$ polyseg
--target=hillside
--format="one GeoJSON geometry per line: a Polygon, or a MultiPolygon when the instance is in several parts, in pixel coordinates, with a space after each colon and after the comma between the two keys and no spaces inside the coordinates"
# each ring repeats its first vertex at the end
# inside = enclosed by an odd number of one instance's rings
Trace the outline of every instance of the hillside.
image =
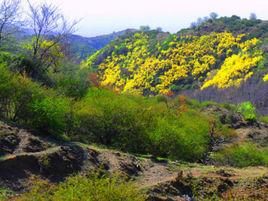
{"type": "MultiPolygon", "coordinates": [[[[246,92],[251,94],[257,91],[256,88],[262,85],[264,90],[257,90],[264,95],[267,90],[267,85],[264,78],[267,72],[267,43],[265,25],[266,21],[256,20],[250,20],[242,19],[234,16],[230,18],[221,18],[204,22],[194,29],[186,29],[174,34],[165,33],[154,31],[133,33],[119,38],[95,54],[89,57],[87,61],[83,63],[83,68],[88,68],[98,72],[101,85],[113,88],[117,91],[121,91],[125,93],[148,95],[164,94],[168,95],[183,93],[203,101],[206,100],[213,100],[217,101],[222,100],[209,91],[216,89],[221,94],[230,89],[236,92],[230,94],[236,93],[240,95],[236,97],[223,98],[222,102],[238,103],[247,100],[243,91],[240,86],[245,85],[250,91],[246,92]]],[[[247,94],[251,101],[256,104],[259,110],[267,111],[266,99],[258,95],[258,100],[253,98],[257,96],[247,94]]]]}
{"type": "MultiPolygon", "coordinates": [[[[268,114],[268,84],[268,58],[266,21],[258,20],[253,13],[248,21],[235,16],[218,18],[214,12],[208,17],[200,20],[188,29],[182,30],[175,34],[163,32],[161,28],[152,31],[149,26],[141,26],[140,30],[129,29],[113,34],[90,38],[73,35],[76,24],[63,16],[60,9],[52,4],[27,1],[29,9],[24,11],[24,4],[17,0],[5,0],[0,2],[0,61],[0,201],[192,201],[207,200],[268,201],[268,114]],[[89,54],[92,54],[85,61],[79,62],[89,54]],[[17,33],[17,27],[23,31],[17,33]],[[26,20],[21,22],[22,15],[26,20]]],[[[113,2],[108,6],[109,12],[121,7],[113,2]]],[[[108,10],[102,9],[102,19],[106,15],[108,10]]],[[[66,6],[73,6],[73,2],[65,1],[66,6]]],[[[87,14],[90,8],[85,7],[87,14]]],[[[114,16],[108,16],[112,21],[114,16]]]]}
{"type": "Polygon", "coordinates": [[[232,198],[262,200],[266,199],[267,186],[268,126],[264,122],[268,120],[257,116],[253,105],[248,102],[238,105],[219,104],[211,102],[200,102],[180,96],[173,99],[163,96],[149,97],[135,96],[120,94],[110,90],[90,87],[83,97],[72,98],[65,95],[59,90],[45,87],[23,75],[12,72],[3,63],[0,69],[0,100],[1,120],[11,123],[0,123],[0,199],[23,201],[36,200],[40,201],[45,200],[57,201],[66,200],[72,201],[74,197],[86,198],[98,195],[101,201],[108,201],[121,199],[130,201],[159,200],[186,200],[193,197],[199,200],[208,200],[214,198],[225,200],[232,200],[232,198]]]}
{"type": "MultiPolygon", "coordinates": [[[[148,200],[146,201],[165,200],[183,200],[196,199],[200,200],[216,198],[223,200],[230,200],[234,197],[237,199],[243,199],[266,200],[267,184],[267,168],[263,167],[249,167],[241,169],[229,167],[217,167],[210,165],[206,165],[191,163],[183,163],[155,158],[151,156],[137,156],[109,149],[77,143],[65,142],[49,137],[40,135],[0,122],[0,153],[1,157],[0,162],[0,185],[2,189],[0,195],[0,201],[5,195],[11,200],[19,201],[36,199],[63,200],[68,200],[66,193],[74,187],[78,189],[74,193],[78,196],[90,196],[90,191],[86,190],[77,186],[71,186],[76,182],[84,182],[84,180],[90,172],[101,170],[107,174],[115,175],[118,174],[132,180],[127,185],[137,189],[140,195],[136,198],[137,201],[148,200]],[[57,188],[53,185],[74,174],[78,176],[69,179],[68,183],[57,184],[64,188],[69,188],[61,198],[57,197],[57,188]],[[33,188],[29,193],[18,195],[26,190],[33,188]],[[246,182],[251,182],[249,187],[246,182]],[[36,186],[32,187],[33,182],[36,186]],[[67,187],[63,185],[71,185],[67,187]],[[195,188],[198,184],[199,188],[195,188]],[[144,194],[144,198],[140,196],[144,194]]],[[[95,188],[99,188],[99,184],[95,184],[95,188]]],[[[246,129],[253,129],[253,127],[247,127],[246,129]]],[[[97,180],[94,182],[102,182],[97,180]]],[[[134,200],[133,196],[130,200],[134,200]]]]}

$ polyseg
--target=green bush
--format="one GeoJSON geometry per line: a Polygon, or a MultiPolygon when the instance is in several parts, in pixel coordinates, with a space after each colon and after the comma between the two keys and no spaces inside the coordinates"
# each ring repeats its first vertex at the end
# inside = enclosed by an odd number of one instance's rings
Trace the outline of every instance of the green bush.
{"type": "Polygon", "coordinates": [[[148,146],[148,127],[150,127],[149,119],[146,120],[145,109],[134,100],[123,95],[117,95],[112,92],[104,90],[91,89],[85,98],[77,103],[75,107],[75,115],[77,127],[74,132],[74,138],[83,138],[89,142],[93,142],[115,147],[125,151],[136,152],[144,152],[148,146]],[[77,136],[78,133],[81,136],[77,136]]]}
{"type": "Polygon", "coordinates": [[[237,107],[237,112],[238,112],[243,115],[246,120],[251,121],[255,121],[256,119],[256,110],[255,108],[251,102],[244,102],[240,104],[237,107]]]}
{"type": "Polygon", "coordinates": [[[0,186],[0,201],[4,201],[8,199],[8,197],[10,197],[13,193],[13,192],[5,188],[1,188],[0,186]]]}
{"type": "Polygon", "coordinates": [[[4,64],[0,65],[0,112],[1,118],[12,118],[12,116],[14,112],[14,108],[12,104],[15,100],[16,96],[15,95],[17,91],[15,87],[14,89],[14,86],[16,83],[13,75],[9,72],[5,66],[4,64]]]}
{"type": "Polygon", "coordinates": [[[196,161],[203,157],[208,149],[209,142],[210,120],[206,115],[201,113],[197,102],[193,103],[189,100],[177,98],[173,99],[167,99],[163,97],[156,97],[152,98],[146,97],[117,94],[111,91],[102,89],[91,88],[83,99],[73,100],[64,96],[60,96],[53,90],[42,87],[28,78],[21,75],[12,73],[4,66],[0,66],[0,102],[1,118],[15,122],[24,126],[37,129],[42,132],[59,136],[67,136],[74,140],[105,145],[133,153],[148,154],[148,153],[180,160],[196,161]]]}
{"type": "Polygon", "coordinates": [[[170,157],[173,159],[185,160],[190,161],[195,161],[203,157],[203,155],[207,152],[209,141],[209,134],[210,126],[207,118],[194,111],[190,111],[178,116],[172,116],[160,117],[157,122],[157,126],[155,128],[150,134],[151,142],[152,140],[154,150],[151,150],[153,154],[166,157],[170,157]]]}
{"type": "Polygon", "coordinates": [[[83,97],[87,92],[89,86],[89,82],[86,78],[85,76],[86,75],[89,74],[87,72],[83,72],[85,75],[84,75],[82,76],[78,74],[74,73],[74,75],[67,75],[62,73],[60,74],[53,75],[53,77],[55,81],[55,89],[63,95],[77,99],[79,99],[83,97]]]}
{"type": "Polygon", "coordinates": [[[141,192],[131,183],[123,181],[115,177],[111,178],[103,177],[105,178],[92,177],[88,178],[80,176],[75,176],[77,177],[72,177],[57,186],[52,185],[46,182],[40,182],[36,183],[33,189],[29,192],[16,199],[18,201],[81,201],[137,201],[141,201],[145,200],[145,195],[141,192]]]}
{"type": "Polygon", "coordinates": [[[67,128],[68,124],[68,120],[71,114],[71,100],[67,98],[58,96],[53,90],[46,89],[35,83],[28,78],[19,74],[11,73],[4,65],[0,65],[0,110],[1,118],[7,121],[12,121],[22,125],[27,126],[51,133],[56,134],[62,134],[67,128]]]}
{"type": "Polygon", "coordinates": [[[260,116],[260,121],[264,122],[264,123],[268,124],[268,116],[262,116],[261,118],[260,116]]]}
{"type": "Polygon", "coordinates": [[[0,65],[0,104],[1,118],[15,121],[27,118],[31,118],[29,106],[32,102],[32,100],[37,99],[41,99],[44,93],[42,89],[39,85],[34,83],[27,78],[23,76],[16,74],[10,72],[5,65],[0,65]]]}
{"type": "Polygon", "coordinates": [[[179,110],[180,105],[178,100],[171,100],[170,103],[159,101],[159,97],[153,98],[149,98],[114,94],[113,92],[105,90],[91,89],[86,97],[77,103],[75,107],[76,128],[73,133],[73,139],[82,139],[87,142],[92,142],[106,145],[121,149],[125,151],[140,153],[150,153],[155,155],[159,155],[176,159],[195,161],[201,158],[207,150],[209,141],[209,132],[210,128],[209,119],[197,110],[189,110],[181,113],[179,110]]]}
{"type": "Polygon", "coordinates": [[[213,159],[218,162],[225,165],[230,165],[240,167],[253,166],[257,166],[261,165],[268,166],[268,148],[258,148],[255,144],[251,143],[245,143],[241,144],[235,145],[228,147],[221,151],[216,153],[213,155],[213,159]]]}
{"type": "Polygon", "coordinates": [[[14,55],[9,52],[4,51],[0,51],[0,63],[3,64],[11,64],[14,60],[15,59],[14,55]]]}
{"type": "Polygon", "coordinates": [[[32,124],[35,125],[34,127],[40,130],[50,132],[62,133],[66,130],[67,126],[67,119],[68,117],[71,113],[70,109],[71,107],[71,103],[69,99],[61,97],[45,97],[44,99],[35,101],[33,103],[31,106],[33,111],[34,119],[32,119],[32,124]]]}

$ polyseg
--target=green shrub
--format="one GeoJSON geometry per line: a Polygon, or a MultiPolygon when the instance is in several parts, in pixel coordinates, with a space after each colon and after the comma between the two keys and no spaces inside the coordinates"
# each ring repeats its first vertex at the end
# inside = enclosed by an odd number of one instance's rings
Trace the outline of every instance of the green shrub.
{"type": "Polygon", "coordinates": [[[168,102],[167,97],[166,97],[162,95],[158,95],[157,97],[156,95],[156,98],[158,102],[162,102],[167,103],[168,102]]]}
{"type": "Polygon", "coordinates": [[[141,201],[145,200],[145,195],[141,192],[131,183],[123,181],[116,177],[112,178],[103,177],[105,178],[92,177],[88,178],[80,176],[75,176],[77,177],[72,177],[57,186],[52,185],[46,182],[40,182],[36,183],[33,189],[29,192],[16,199],[18,201],[81,201],[137,201],[141,201]]]}
{"type": "Polygon", "coordinates": [[[260,121],[264,122],[264,123],[268,124],[268,116],[262,116],[261,118],[260,116],[260,121]]]}
{"type": "Polygon", "coordinates": [[[234,104],[226,103],[222,103],[221,106],[226,109],[230,111],[235,111],[236,107],[234,104]]]}
{"type": "Polygon", "coordinates": [[[218,104],[218,103],[211,101],[205,101],[199,104],[203,105],[201,106],[204,107],[213,106],[213,105],[217,106],[218,104]]]}
{"type": "Polygon", "coordinates": [[[235,129],[229,127],[229,125],[223,124],[219,121],[218,123],[217,121],[217,124],[214,135],[217,138],[222,138],[226,139],[236,137],[237,135],[236,131],[235,130],[235,129]]]}
{"type": "Polygon", "coordinates": [[[12,87],[16,84],[14,77],[15,76],[11,74],[3,64],[0,64],[0,112],[1,118],[12,118],[14,111],[13,103],[15,100],[15,95],[17,91],[16,88],[12,87]]]}
{"type": "Polygon", "coordinates": [[[121,149],[125,151],[140,153],[150,153],[176,159],[195,161],[201,158],[207,150],[209,141],[209,134],[210,126],[209,119],[197,110],[187,110],[183,112],[179,111],[180,106],[178,100],[169,100],[170,103],[159,101],[158,97],[152,98],[148,98],[115,94],[110,91],[95,89],[91,89],[86,97],[77,103],[74,110],[75,114],[77,129],[74,130],[73,139],[83,139],[84,141],[98,143],[121,149]]]}
{"type": "Polygon", "coordinates": [[[268,166],[268,148],[258,148],[255,144],[251,143],[244,143],[242,144],[234,145],[230,147],[228,147],[221,151],[216,153],[213,155],[213,159],[225,165],[230,165],[240,167],[253,166],[257,166],[261,165],[268,166]]]}
{"type": "Polygon", "coordinates": [[[33,83],[32,81],[25,77],[17,74],[11,73],[4,65],[0,65],[0,104],[1,118],[15,121],[23,119],[32,117],[29,110],[29,106],[32,102],[32,100],[36,99],[40,99],[45,96],[42,96],[44,90],[37,84],[33,83]]]}
{"type": "Polygon", "coordinates": [[[35,101],[33,103],[31,106],[33,111],[34,117],[34,119],[32,119],[32,124],[35,125],[34,127],[40,130],[44,131],[62,133],[66,130],[67,126],[67,119],[70,114],[71,103],[69,99],[61,97],[45,97],[44,99],[35,101]]]}
{"type": "Polygon", "coordinates": [[[117,95],[112,92],[104,90],[91,89],[85,98],[76,104],[75,111],[75,116],[77,124],[77,127],[74,132],[74,137],[83,138],[90,142],[98,143],[119,148],[125,151],[136,152],[144,152],[148,143],[148,134],[147,130],[150,125],[149,119],[146,120],[145,109],[141,106],[135,100],[123,95],[117,95]],[[80,133],[80,137],[76,136],[80,133]]]}
{"type": "Polygon", "coordinates": [[[1,188],[0,186],[0,201],[4,201],[8,199],[8,197],[10,197],[13,193],[13,192],[5,188],[1,188]]]}
{"type": "MultiPolygon", "coordinates": [[[[85,78],[76,74],[73,75],[57,74],[53,76],[56,83],[55,85],[55,89],[63,95],[77,99],[79,99],[83,97],[87,92],[89,85],[89,81],[85,78]]],[[[85,74],[86,75],[87,75],[86,71],[85,74]]]]}
{"type": "Polygon", "coordinates": [[[14,109],[14,115],[12,119],[14,121],[18,123],[25,124],[27,125],[32,126],[32,120],[35,118],[33,109],[32,108],[33,103],[38,100],[41,100],[47,96],[47,92],[41,87],[37,84],[33,82],[25,76],[21,76],[17,75],[15,79],[16,79],[16,84],[12,86],[16,91],[16,93],[12,94],[15,96],[12,105],[13,103],[14,109]]]}
{"type": "Polygon", "coordinates": [[[251,102],[244,102],[240,104],[237,107],[237,112],[238,112],[243,115],[246,120],[251,121],[255,121],[256,119],[256,110],[255,108],[251,102]]]}
{"type": "Polygon", "coordinates": [[[170,116],[162,117],[158,119],[157,125],[150,135],[154,150],[151,151],[155,154],[166,157],[170,157],[173,159],[185,160],[190,161],[195,161],[203,157],[206,152],[208,148],[209,140],[209,133],[210,127],[208,119],[197,112],[190,111],[177,116],[170,116]]]}
{"type": "Polygon", "coordinates": [[[152,98],[146,97],[117,94],[111,91],[102,89],[91,88],[84,98],[75,100],[59,95],[53,90],[42,87],[28,78],[21,75],[12,73],[3,66],[0,66],[0,102],[1,118],[15,122],[24,126],[37,129],[42,132],[59,136],[65,136],[64,133],[74,140],[100,144],[130,152],[144,154],[149,153],[181,160],[196,161],[203,157],[207,151],[209,142],[210,120],[207,116],[201,113],[197,102],[192,102],[183,98],[167,99],[163,97],[156,97],[152,98]]]}
{"type": "Polygon", "coordinates": [[[71,100],[67,98],[58,96],[54,91],[44,88],[32,81],[28,78],[24,76],[10,72],[4,65],[0,65],[0,110],[1,118],[8,121],[12,121],[22,125],[27,126],[51,133],[56,134],[62,134],[67,128],[71,113],[71,100]]]}

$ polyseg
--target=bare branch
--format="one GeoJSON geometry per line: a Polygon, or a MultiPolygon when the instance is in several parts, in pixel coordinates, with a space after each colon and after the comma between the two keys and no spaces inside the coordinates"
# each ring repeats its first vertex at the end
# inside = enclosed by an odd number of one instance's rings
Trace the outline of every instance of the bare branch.
{"type": "Polygon", "coordinates": [[[3,0],[0,4],[0,45],[1,47],[3,43],[8,37],[8,36],[14,32],[14,28],[17,18],[18,20],[20,6],[21,0],[3,0]]]}
{"type": "Polygon", "coordinates": [[[33,62],[35,66],[32,70],[31,75],[34,79],[38,79],[39,73],[44,73],[51,69],[55,71],[59,63],[62,58],[61,54],[57,54],[57,50],[55,53],[55,49],[60,49],[61,46],[70,35],[75,32],[75,27],[79,21],[69,22],[61,13],[58,7],[51,4],[45,3],[37,5],[33,5],[30,0],[27,0],[29,7],[29,21],[28,23],[33,32],[32,43],[31,41],[30,55],[33,62]]]}
{"type": "Polygon", "coordinates": [[[75,32],[75,25],[79,22],[77,21],[71,22],[67,21],[61,13],[59,9],[55,5],[45,3],[37,6],[35,6],[28,0],[27,0],[29,5],[30,11],[29,15],[30,19],[30,25],[33,30],[34,34],[33,51],[33,58],[38,59],[43,59],[43,57],[49,50],[51,48],[65,40],[69,35],[75,32]],[[49,46],[45,49],[40,49],[42,42],[48,39],[54,42],[49,46]]]}

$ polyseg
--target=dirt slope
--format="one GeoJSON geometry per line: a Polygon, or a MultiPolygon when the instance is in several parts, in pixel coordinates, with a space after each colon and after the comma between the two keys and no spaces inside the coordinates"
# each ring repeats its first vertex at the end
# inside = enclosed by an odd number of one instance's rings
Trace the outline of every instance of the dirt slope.
{"type": "Polygon", "coordinates": [[[232,200],[232,196],[244,198],[247,200],[267,200],[268,196],[268,168],[262,167],[252,167],[241,169],[226,167],[218,167],[199,164],[192,164],[175,162],[164,160],[160,160],[147,156],[140,157],[109,149],[105,149],[77,143],[68,143],[59,141],[45,137],[39,136],[25,130],[10,126],[0,121],[0,187],[9,188],[16,192],[20,193],[26,191],[29,187],[29,181],[35,176],[54,182],[58,182],[73,174],[85,174],[93,170],[101,169],[112,174],[119,173],[136,183],[139,188],[148,191],[148,201],[161,201],[193,200],[196,196],[200,200],[212,199],[214,195],[220,197],[224,200],[232,200]]]}

